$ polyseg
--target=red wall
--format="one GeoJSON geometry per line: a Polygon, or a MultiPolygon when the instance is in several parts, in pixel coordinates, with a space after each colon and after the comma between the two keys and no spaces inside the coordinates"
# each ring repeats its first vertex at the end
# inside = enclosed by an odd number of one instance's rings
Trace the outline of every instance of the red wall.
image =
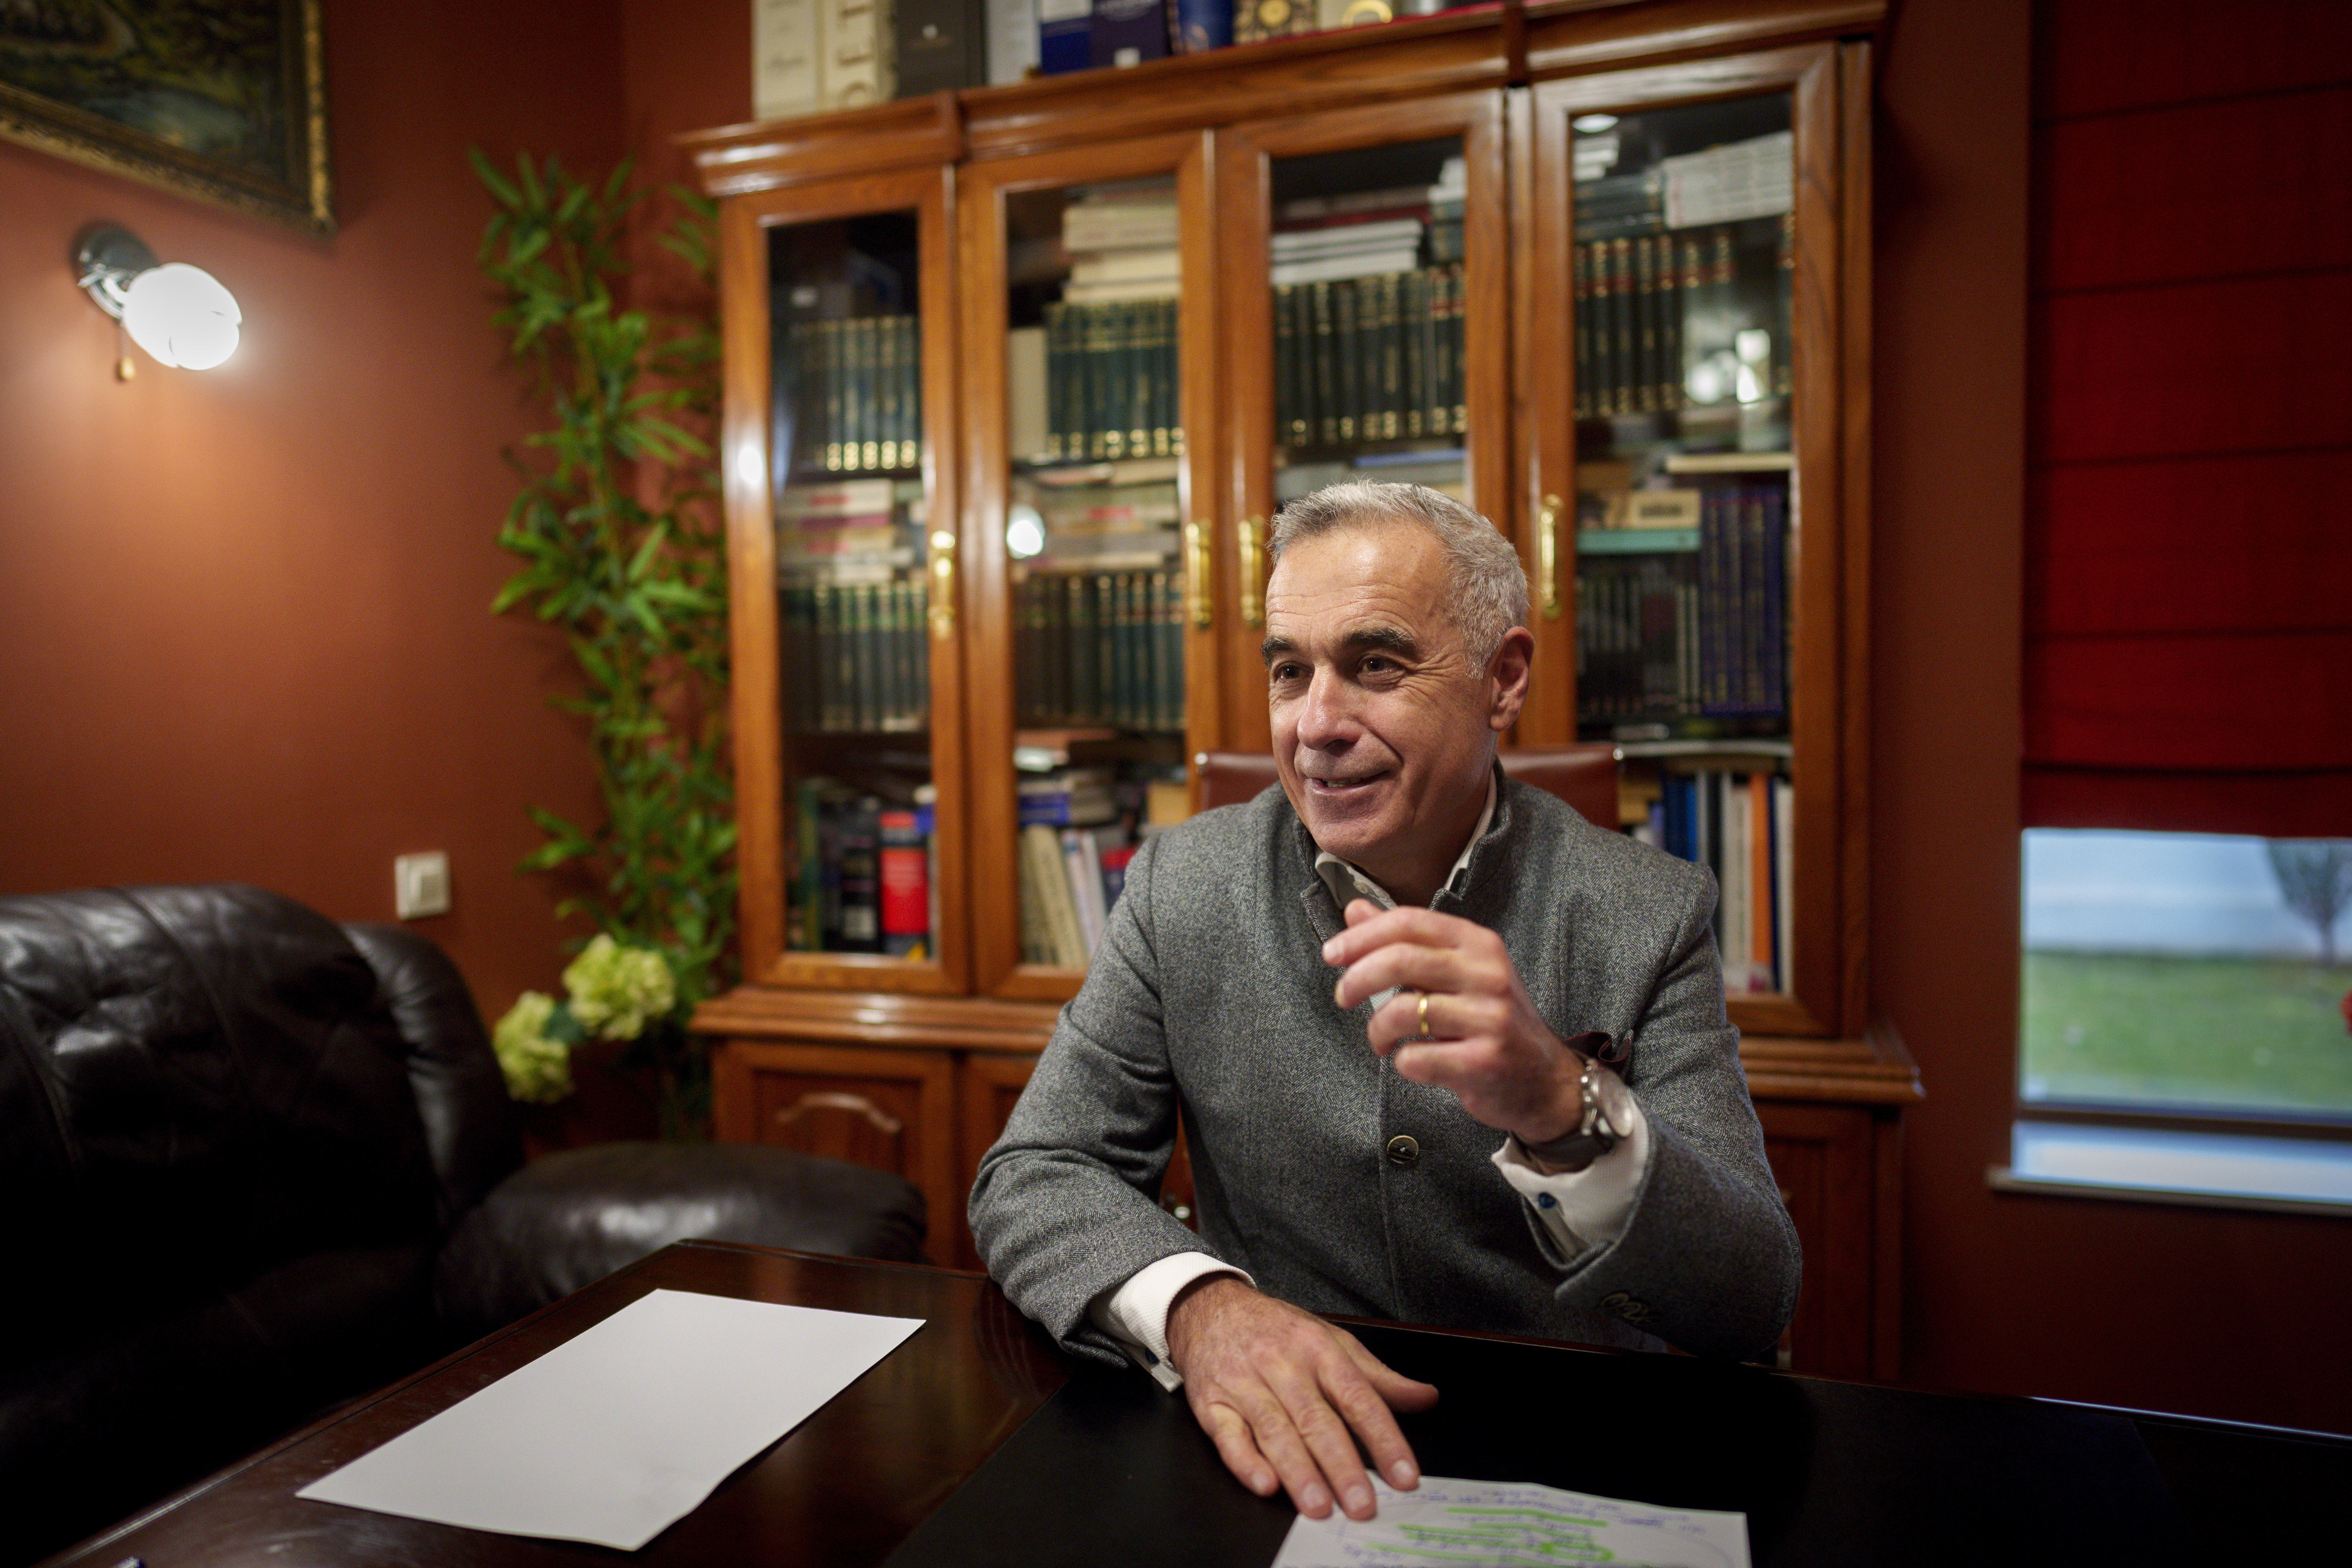
{"type": "Polygon", "coordinates": [[[535,422],[501,358],[472,257],[488,207],[463,158],[469,143],[505,156],[525,147],[598,164],[620,150],[618,7],[515,0],[331,0],[324,17],[339,233],[322,240],[0,142],[0,892],[119,882],[238,879],[272,886],[341,919],[391,919],[393,857],[438,847],[452,856],[455,910],[419,926],[451,950],[494,1015],[525,984],[551,986],[561,962],[551,890],[510,869],[536,837],[525,803],[585,812],[593,799],[582,736],[542,701],[562,681],[563,649],[542,630],[487,613],[509,563],[492,541],[511,487],[499,453],[535,422]],[[203,265],[237,294],[247,320],[243,347],[221,370],[184,374],[146,363],[128,384],[113,379],[116,329],[74,286],[68,260],[77,230],[101,217],[125,223],[163,258],[203,265]]]}

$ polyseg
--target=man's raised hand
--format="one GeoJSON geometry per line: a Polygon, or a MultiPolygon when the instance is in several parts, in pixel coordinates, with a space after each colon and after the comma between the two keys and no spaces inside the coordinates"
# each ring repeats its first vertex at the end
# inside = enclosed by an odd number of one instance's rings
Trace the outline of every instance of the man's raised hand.
{"type": "Polygon", "coordinates": [[[1473,1119],[1535,1143],[1557,1138],[1579,1124],[1582,1108],[1578,1081],[1583,1061],[1552,1033],[1536,1012],[1498,934],[1471,921],[1411,905],[1383,911],[1370,900],[1354,900],[1346,908],[1347,928],[1323,946],[1324,961],[1343,970],[1334,994],[1339,1006],[1351,1009],[1392,986],[1404,988],[1374,1014],[1367,1027],[1370,1043],[1377,1054],[1392,1055],[1401,1077],[1452,1090],[1473,1119]]]}
{"type": "Polygon", "coordinates": [[[1358,1452],[1359,1441],[1384,1479],[1402,1490],[1417,1486],[1419,1468],[1391,1412],[1424,1410],[1436,1402],[1438,1390],[1390,1370],[1349,1333],[1301,1310],[1263,1295],[1232,1275],[1206,1277],[1179,1293],[1168,1314],[1168,1344],[1193,1412],[1234,1475],[1260,1497],[1285,1489],[1302,1514],[1327,1518],[1335,1500],[1350,1519],[1368,1519],[1374,1513],[1374,1496],[1358,1452]]]}

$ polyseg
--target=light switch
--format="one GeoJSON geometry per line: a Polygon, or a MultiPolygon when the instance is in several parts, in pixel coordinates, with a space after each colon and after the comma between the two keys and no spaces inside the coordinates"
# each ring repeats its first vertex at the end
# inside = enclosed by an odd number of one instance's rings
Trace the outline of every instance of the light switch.
{"type": "Polygon", "coordinates": [[[446,852],[433,851],[402,856],[395,858],[395,904],[398,919],[408,920],[446,914],[451,906],[449,861],[446,852]]]}

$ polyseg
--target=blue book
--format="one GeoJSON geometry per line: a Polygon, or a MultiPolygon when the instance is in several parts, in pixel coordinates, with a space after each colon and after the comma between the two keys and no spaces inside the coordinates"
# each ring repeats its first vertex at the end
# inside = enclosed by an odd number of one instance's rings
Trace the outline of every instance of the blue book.
{"type": "Polygon", "coordinates": [[[1089,58],[1093,67],[1126,67],[1165,57],[1169,51],[1168,16],[1164,0],[1092,0],[1089,58]]]}
{"type": "Polygon", "coordinates": [[[1042,74],[1057,74],[1088,68],[1091,63],[1092,15],[1090,0],[1038,0],[1039,68],[1042,74]]]}
{"type": "Polygon", "coordinates": [[[1189,54],[1226,47],[1233,42],[1234,9],[1230,0],[1169,0],[1172,14],[1171,44],[1176,53],[1189,54]]]}

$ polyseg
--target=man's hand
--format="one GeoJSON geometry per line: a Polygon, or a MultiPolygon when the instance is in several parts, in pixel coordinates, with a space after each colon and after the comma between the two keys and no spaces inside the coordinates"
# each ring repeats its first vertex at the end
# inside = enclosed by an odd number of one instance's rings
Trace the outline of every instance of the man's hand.
{"type": "Polygon", "coordinates": [[[1437,1389],[1389,1370],[1349,1333],[1286,1303],[1265,1297],[1230,1274],[1204,1278],[1179,1293],[1168,1314],[1168,1344],[1193,1412],[1234,1475],[1258,1496],[1270,1496],[1279,1484],[1304,1515],[1327,1518],[1335,1497],[1347,1516],[1362,1521],[1374,1515],[1374,1495],[1356,1450],[1359,1438],[1383,1477],[1402,1490],[1417,1486],[1419,1469],[1391,1410],[1424,1410],[1437,1401],[1437,1389]]]}
{"type": "Polygon", "coordinates": [[[1369,900],[1355,900],[1346,907],[1347,929],[1324,944],[1324,960],[1344,970],[1334,994],[1341,1008],[1353,1008],[1393,985],[1404,988],[1374,1014],[1366,1031],[1375,1053],[1393,1056],[1398,1073],[1405,1079],[1453,1090],[1473,1119],[1536,1144],[1564,1135],[1581,1121],[1580,1059],[1537,1015],[1498,934],[1470,921],[1410,905],[1384,911],[1369,900]]]}

